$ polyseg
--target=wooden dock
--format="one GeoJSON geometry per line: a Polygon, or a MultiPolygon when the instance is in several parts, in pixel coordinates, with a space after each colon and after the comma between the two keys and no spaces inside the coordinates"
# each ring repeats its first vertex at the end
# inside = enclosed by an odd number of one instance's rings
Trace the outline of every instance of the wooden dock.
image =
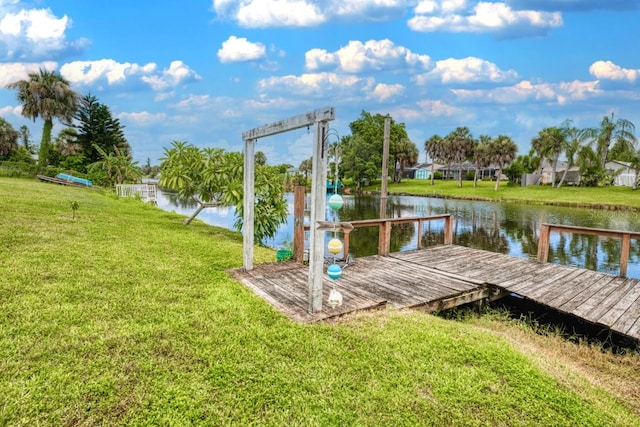
{"type": "Polygon", "coordinates": [[[302,322],[315,322],[355,311],[383,307],[389,305],[399,309],[416,308],[431,311],[448,308],[481,299],[494,299],[513,293],[566,314],[571,315],[640,341],[640,281],[579,268],[539,262],[492,252],[453,245],[443,245],[407,252],[393,253],[388,256],[374,256],[357,258],[353,264],[345,268],[342,277],[334,284],[344,297],[343,305],[334,309],[327,306],[326,301],[334,282],[325,276],[323,280],[324,303],[322,312],[309,314],[307,293],[308,267],[292,262],[259,265],[249,272],[240,269],[232,271],[235,277],[290,318],[302,322]]]}

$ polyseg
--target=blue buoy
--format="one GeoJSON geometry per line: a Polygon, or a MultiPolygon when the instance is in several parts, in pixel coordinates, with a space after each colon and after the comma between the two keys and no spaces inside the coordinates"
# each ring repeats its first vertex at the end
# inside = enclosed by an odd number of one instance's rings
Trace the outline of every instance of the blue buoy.
{"type": "Polygon", "coordinates": [[[341,267],[337,264],[332,264],[328,266],[327,271],[328,276],[332,279],[335,280],[339,279],[341,277],[342,271],[341,267]]]}

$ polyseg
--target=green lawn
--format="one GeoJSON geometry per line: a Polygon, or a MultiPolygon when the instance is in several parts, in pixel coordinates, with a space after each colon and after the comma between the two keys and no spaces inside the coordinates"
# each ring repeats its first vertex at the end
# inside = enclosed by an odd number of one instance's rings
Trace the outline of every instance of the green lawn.
{"type": "MultiPolygon", "coordinates": [[[[598,371],[586,372],[572,365],[578,359],[531,350],[539,343],[512,341],[520,329],[500,323],[509,333],[488,327],[486,322],[457,322],[418,312],[387,310],[352,316],[333,324],[295,325],[228,275],[224,270],[242,265],[241,235],[196,221],[186,228],[181,217],[131,199],[119,199],[105,191],[60,186],[23,179],[0,178],[0,425],[150,425],[389,426],[640,426],[638,357],[607,355],[602,366],[614,373],[621,365],[628,368],[615,378],[628,379],[628,386],[608,387],[608,381],[598,381],[598,371]],[[70,205],[77,201],[76,219],[70,205]]],[[[257,247],[257,262],[275,261],[275,252],[257,247]]],[[[564,348],[565,342],[548,348],[564,348]]]]}
{"type": "MultiPolygon", "coordinates": [[[[539,203],[563,205],[573,205],[607,209],[622,208],[640,209],[640,191],[635,191],[628,187],[617,186],[601,187],[580,187],[564,186],[560,188],[553,188],[548,185],[523,187],[505,182],[500,183],[498,191],[494,191],[495,182],[487,181],[478,181],[478,187],[474,187],[472,181],[463,181],[462,189],[458,187],[458,181],[449,181],[435,180],[434,185],[428,180],[403,179],[401,183],[388,183],[388,193],[408,194],[412,195],[459,198],[504,201],[514,201],[528,203],[539,203]]],[[[371,191],[380,191],[381,185],[379,181],[364,189],[371,191]]]]}

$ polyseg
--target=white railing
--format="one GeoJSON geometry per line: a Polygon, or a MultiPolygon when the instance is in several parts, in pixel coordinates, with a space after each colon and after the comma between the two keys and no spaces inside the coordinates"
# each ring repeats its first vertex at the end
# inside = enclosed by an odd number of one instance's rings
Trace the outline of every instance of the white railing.
{"type": "Polygon", "coordinates": [[[120,184],[116,185],[116,189],[118,196],[123,197],[138,197],[142,200],[146,202],[152,201],[156,202],[157,186],[154,184],[120,184]]]}

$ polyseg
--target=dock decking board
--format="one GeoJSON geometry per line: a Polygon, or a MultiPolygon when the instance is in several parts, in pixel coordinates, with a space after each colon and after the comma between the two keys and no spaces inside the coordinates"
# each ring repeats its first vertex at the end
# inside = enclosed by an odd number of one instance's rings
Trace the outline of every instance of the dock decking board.
{"type": "MultiPolygon", "coordinates": [[[[357,258],[352,265],[344,268],[342,277],[334,284],[343,295],[343,305],[335,309],[325,306],[320,313],[308,314],[308,267],[289,262],[259,265],[249,272],[240,269],[231,271],[235,277],[291,319],[303,322],[313,322],[356,311],[390,305],[399,309],[416,307],[431,310],[453,306],[491,295],[513,293],[565,313],[570,314],[640,341],[640,280],[628,279],[584,269],[547,263],[541,264],[536,261],[483,250],[453,245],[442,245],[412,251],[393,253],[388,257],[376,256],[357,258]]],[[[326,276],[323,280],[323,297],[325,302],[334,283],[326,276]]]]}

